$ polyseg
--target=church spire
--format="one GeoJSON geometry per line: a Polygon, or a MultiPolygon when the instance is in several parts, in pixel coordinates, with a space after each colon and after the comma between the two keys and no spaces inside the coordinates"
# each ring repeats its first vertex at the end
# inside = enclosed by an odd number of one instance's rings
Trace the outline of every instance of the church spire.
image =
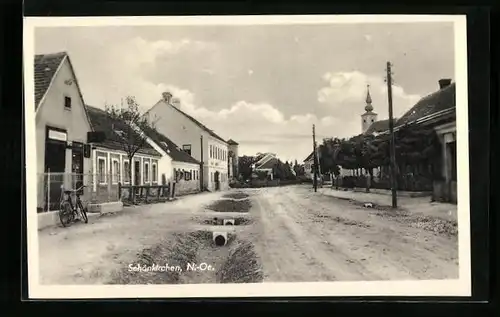
{"type": "Polygon", "coordinates": [[[366,104],[365,109],[368,113],[369,112],[373,111],[372,101],[370,93],[369,88],[370,85],[368,83],[367,88],[366,104]]]}

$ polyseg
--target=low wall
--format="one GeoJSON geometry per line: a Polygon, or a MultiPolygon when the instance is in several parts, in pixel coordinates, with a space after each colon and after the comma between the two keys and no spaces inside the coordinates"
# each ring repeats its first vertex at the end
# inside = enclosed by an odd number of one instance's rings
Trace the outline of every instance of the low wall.
{"type": "Polygon", "coordinates": [[[455,181],[449,182],[451,183],[447,183],[444,181],[435,181],[433,184],[433,190],[432,197],[433,195],[433,200],[443,202],[448,202],[456,204],[457,202],[457,182],[455,181]]]}
{"type": "MultiPolygon", "coordinates": [[[[425,197],[432,196],[433,192],[417,192],[401,191],[397,191],[397,195],[403,197],[409,197],[413,198],[418,197],[425,197]]],[[[391,190],[381,189],[377,189],[371,188],[369,192],[374,193],[386,195],[392,195],[392,191],[391,190]]],[[[357,192],[366,192],[366,188],[361,188],[355,187],[357,188],[352,189],[357,192]]]]}
{"type": "MultiPolygon", "coordinates": [[[[89,219],[103,215],[108,213],[119,212],[123,210],[123,202],[109,202],[111,203],[93,204],[88,205],[89,212],[87,215],[89,219]]],[[[53,211],[49,212],[43,212],[37,214],[38,220],[38,230],[40,230],[49,227],[56,226],[60,226],[59,211],[53,211]]]]}
{"type": "Polygon", "coordinates": [[[189,194],[196,193],[200,191],[200,181],[198,180],[191,180],[189,181],[181,180],[177,182],[176,181],[175,190],[175,195],[184,195],[189,194]]]}

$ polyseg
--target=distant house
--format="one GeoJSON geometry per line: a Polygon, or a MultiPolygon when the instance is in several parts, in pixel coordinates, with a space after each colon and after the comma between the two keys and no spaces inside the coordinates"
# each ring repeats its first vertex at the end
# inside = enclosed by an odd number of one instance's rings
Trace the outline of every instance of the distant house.
{"type": "Polygon", "coordinates": [[[160,181],[165,180],[165,182],[175,181],[176,185],[176,194],[183,194],[199,192],[201,188],[200,167],[200,162],[189,155],[186,151],[181,149],[172,141],[167,137],[154,129],[144,129],[144,133],[148,136],[147,142],[162,155],[159,166],[160,177],[160,181]]]}
{"type": "MultiPolygon", "coordinates": [[[[162,155],[149,144],[146,142],[142,148],[138,150],[133,159],[132,166],[131,175],[129,175],[129,160],[126,152],[124,148],[124,143],[120,140],[129,138],[129,133],[136,135],[132,138],[139,139],[140,137],[134,129],[128,126],[125,122],[117,120],[112,120],[105,110],[86,105],[86,109],[89,114],[92,126],[95,131],[99,131],[105,133],[105,141],[93,145],[92,152],[93,161],[92,162],[94,179],[92,181],[93,191],[98,195],[109,195],[113,197],[118,197],[118,183],[129,184],[132,178],[134,185],[153,185],[159,183],[159,164],[162,159],[162,155]],[[110,192],[105,190],[99,190],[99,188],[110,188],[110,192]]],[[[103,199],[106,197],[92,197],[95,199],[103,199]]]]}
{"type": "Polygon", "coordinates": [[[256,161],[253,165],[253,170],[255,173],[259,172],[263,172],[267,173],[267,174],[272,181],[273,177],[273,167],[278,163],[278,159],[276,158],[276,154],[272,153],[258,153],[256,156],[256,161]]]}
{"type": "Polygon", "coordinates": [[[229,145],[225,140],[199,121],[181,110],[180,100],[177,98],[173,98],[172,94],[165,92],[162,97],[148,112],[151,119],[156,120],[156,128],[159,132],[168,137],[194,158],[203,163],[203,170],[202,179],[204,187],[210,190],[229,189],[229,170],[228,166],[229,156],[229,145]]]}
{"type": "Polygon", "coordinates": [[[314,163],[314,151],[312,151],[304,160],[304,165],[305,175],[312,180],[313,179],[314,179],[313,165],[314,163]]]}
{"type": "Polygon", "coordinates": [[[83,184],[91,171],[92,162],[90,154],[90,146],[87,142],[87,133],[92,131],[92,127],[84,105],[83,97],[69,55],[63,51],[58,53],[37,55],[34,56],[34,105],[29,106],[35,113],[37,176],[37,206],[40,211],[57,210],[61,194],[61,187],[75,189],[83,184]]]}

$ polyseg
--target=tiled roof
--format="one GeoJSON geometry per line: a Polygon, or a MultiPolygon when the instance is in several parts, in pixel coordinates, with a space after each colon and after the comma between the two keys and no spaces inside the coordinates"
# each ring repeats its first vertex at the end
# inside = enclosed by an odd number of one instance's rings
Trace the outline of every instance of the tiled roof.
{"type": "Polygon", "coordinates": [[[185,116],[202,129],[208,133],[213,137],[225,143],[227,143],[222,137],[218,136],[218,135],[203,124],[194,118],[178,108],[172,105],[169,105],[173,108],[185,116]]]}
{"type": "Polygon", "coordinates": [[[48,89],[53,78],[59,66],[67,55],[67,52],[59,52],[59,53],[35,55],[34,60],[34,69],[35,103],[35,109],[37,109],[40,102],[43,97],[48,89]]]}
{"type": "MultiPolygon", "coordinates": [[[[114,131],[123,131],[125,134],[132,133],[135,140],[141,138],[137,133],[124,122],[119,120],[111,119],[105,110],[86,105],[86,109],[93,127],[94,131],[102,131],[105,135],[105,140],[97,145],[100,146],[116,150],[125,151],[124,143],[120,141],[121,137],[114,131]]],[[[143,147],[137,152],[139,153],[157,156],[162,156],[152,146],[145,142],[143,147]]],[[[126,139],[129,136],[125,135],[126,139]]]]}
{"type": "Polygon", "coordinates": [[[313,159],[314,153],[314,151],[313,151],[305,158],[303,162],[306,162],[313,159]]]}
{"type": "Polygon", "coordinates": [[[255,168],[260,169],[267,169],[272,168],[278,163],[278,159],[275,157],[273,157],[263,164],[255,168]]]}
{"type": "Polygon", "coordinates": [[[449,85],[423,98],[419,101],[407,112],[396,122],[396,126],[407,124],[424,117],[447,109],[455,108],[455,92],[456,90],[454,82],[449,85]]]}
{"type": "MultiPolygon", "coordinates": [[[[369,128],[366,130],[364,134],[370,134],[383,132],[389,130],[389,119],[384,119],[386,120],[379,120],[371,124],[369,128]]],[[[394,125],[397,121],[397,118],[396,118],[394,120],[393,118],[394,125]]]]}
{"type": "Polygon", "coordinates": [[[230,139],[226,142],[230,145],[238,145],[238,143],[231,139],[230,139]]]}
{"type": "Polygon", "coordinates": [[[175,161],[180,162],[191,163],[196,164],[200,164],[200,162],[178,147],[177,145],[164,135],[159,132],[155,129],[143,129],[143,130],[149,138],[159,146],[175,161]]]}

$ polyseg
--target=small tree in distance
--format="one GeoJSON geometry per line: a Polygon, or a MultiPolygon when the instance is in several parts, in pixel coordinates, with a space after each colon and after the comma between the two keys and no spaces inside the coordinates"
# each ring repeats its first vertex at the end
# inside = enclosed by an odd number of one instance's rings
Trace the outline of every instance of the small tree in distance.
{"type": "Polygon", "coordinates": [[[129,161],[128,168],[128,174],[130,185],[134,185],[134,179],[132,179],[132,165],[135,154],[140,150],[145,148],[147,143],[147,136],[144,132],[155,128],[155,122],[149,120],[149,116],[145,113],[142,113],[134,97],[128,96],[126,99],[126,105],[119,107],[112,105],[106,105],[105,109],[111,121],[112,121],[114,132],[120,137],[116,139],[120,143],[123,150],[127,155],[129,161]]]}

